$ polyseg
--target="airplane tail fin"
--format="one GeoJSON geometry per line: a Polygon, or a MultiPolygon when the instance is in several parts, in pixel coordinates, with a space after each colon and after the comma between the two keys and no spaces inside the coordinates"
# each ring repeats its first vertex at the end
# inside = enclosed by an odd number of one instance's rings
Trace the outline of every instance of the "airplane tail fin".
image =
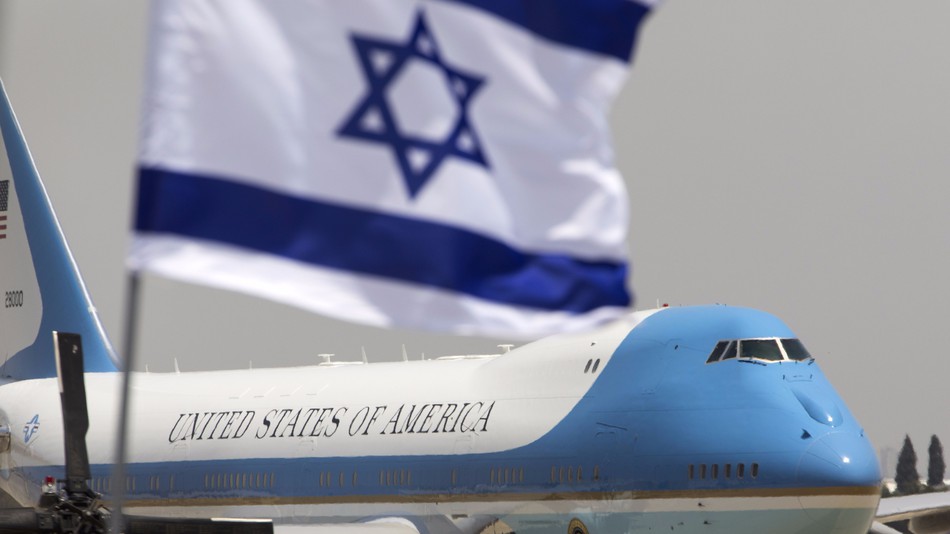
{"type": "Polygon", "coordinates": [[[52,331],[76,332],[84,339],[87,372],[117,371],[117,358],[99,320],[69,249],[14,114],[4,87],[0,80],[0,132],[2,136],[0,147],[0,290],[3,300],[0,310],[0,379],[25,379],[57,376],[52,331]]]}

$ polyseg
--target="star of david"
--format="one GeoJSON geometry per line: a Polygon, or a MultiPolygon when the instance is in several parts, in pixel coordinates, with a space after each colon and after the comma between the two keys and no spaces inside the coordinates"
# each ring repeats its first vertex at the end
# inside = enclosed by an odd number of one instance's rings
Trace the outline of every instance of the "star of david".
{"type": "Polygon", "coordinates": [[[454,157],[488,168],[489,164],[468,116],[468,107],[474,95],[484,82],[484,78],[464,72],[446,63],[422,13],[419,13],[408,42],[402,43],[351,35],[368,87],[368,92],[349,115],[337,132],[339,136],[388,145],[394,154],[410,195],[414,198],[447,158],[454,157]],[[435,140],[410,132],[399,125],[388,95],[393,84],[406,67],[417,61],[430,66],[442,73],[449,99],[457,105],[457,116],[444,138],[435,140]]]}

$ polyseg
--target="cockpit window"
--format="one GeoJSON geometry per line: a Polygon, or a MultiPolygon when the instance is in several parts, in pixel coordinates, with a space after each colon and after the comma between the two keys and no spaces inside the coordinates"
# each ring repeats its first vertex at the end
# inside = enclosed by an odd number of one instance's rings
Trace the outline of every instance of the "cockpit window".
{"type": "Polygon", "coordinates": [[[737,341],[729,341],[724,353],[721,358],[721,360],[731,359],[737,356],[737,341]]]}
{"type": "Polygon", "coordinates": [[[755,339],[721,340],[715,346],[709,356],[706,363],[712,363],[734,358],[753,360],[762,362],[801,361],[814,359],[799,339],[791,338],[780,339],[776,338],[761,338],[755,339]]]}
{"type": "Polygon", "coordinates": [[[782,344],[789,359],[799,361],[809,360],[813,358],[799,339],[782,339],[782,344]]]}
{"type": "Polygon", "coordinates": [[[722,356],[727,346],[731,342],[727,341],[720,341],[715,347],[707,360],[707,363],[718,361],[722,356]]]}
{"type": "Polygon", "coordinates": [[[772,361],[782,361],[784,357],[776,339],[748,339],[739,341],[739,358],[745,358],[772,361]]]}

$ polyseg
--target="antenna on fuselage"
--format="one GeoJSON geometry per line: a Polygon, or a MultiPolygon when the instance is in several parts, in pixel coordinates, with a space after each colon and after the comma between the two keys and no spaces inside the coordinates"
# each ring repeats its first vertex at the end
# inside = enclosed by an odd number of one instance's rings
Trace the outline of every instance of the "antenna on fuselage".
{"type": "Polygon", "coordinates": [[[407,362],[408,361],[408,357],[406,348],[405,344],[402,344],[402,358],[404,362],[407,362]]]}
{"type": "Polygon", "coordinates": [[[367,355],[365,348],[365,346],[361,346],[361,348],[362,360],[364,364],[368,364],[368,360],[367,355]]]}

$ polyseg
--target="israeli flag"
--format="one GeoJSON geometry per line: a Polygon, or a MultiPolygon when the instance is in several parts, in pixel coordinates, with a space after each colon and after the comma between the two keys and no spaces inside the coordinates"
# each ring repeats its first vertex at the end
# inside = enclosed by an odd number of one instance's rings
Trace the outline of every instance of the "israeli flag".
{"type": "Polygon", "coordinates": [[[343,319],[372,324],[521,338],[586,327],[628,311],[625,188],[613,160],[607,114],[626,76],[639,25],[653,0],[360,0],[303,2],[298,0],[180,0],[153,3],[134,243],[129,266],[188,281],[247,292],[343,319]]]}

